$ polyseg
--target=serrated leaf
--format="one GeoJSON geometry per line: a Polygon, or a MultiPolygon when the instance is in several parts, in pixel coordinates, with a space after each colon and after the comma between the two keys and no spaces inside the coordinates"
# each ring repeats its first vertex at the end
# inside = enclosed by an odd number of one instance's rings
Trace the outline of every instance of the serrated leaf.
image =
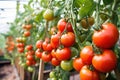
{"type": "Polygon", "coordinates": [[[95,8],[95,4],[93,0],[88,0],[84,1],[84,4],[82,4],[81,8],[80,6],[79,14],[80,18],[82,18],[88,15],[89,14],[91,14],[95,8]]]}

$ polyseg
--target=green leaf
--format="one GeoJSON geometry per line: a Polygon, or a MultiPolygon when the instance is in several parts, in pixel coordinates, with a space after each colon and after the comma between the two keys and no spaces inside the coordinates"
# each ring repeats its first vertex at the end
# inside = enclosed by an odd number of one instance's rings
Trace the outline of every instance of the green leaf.
{"type": "Polygon", "coordinates": [[[5,48],[5,37],[4,36],[0,34],[0,48],[3,49],[5,48]]]}
{"type": "Polygon", "coordinates": [[[55,9],[54,16],[55,17],[59,16],[63,13],[64,9],[63,11],[64,7],[63,5],[62,7],[56,10],[55,9]]]}
{"type": "Polygon", "coordinates": [[[45,34],[45,27],[43,26],[39,26],[38,34],[38,38],[41,39],[43,39],[45,34]]]}
{"type": "Polygon", "coordinates": [[[80,8],[79,13],[80,18],[82,18],[92,13],[95,8],[95,2],[92,0],[85,0],[80,8]]]}
{"type": "Polygon", "coordinates": [[[110,4],[115,0],[103,0],[103,3],[106,5],[110,4]]]}

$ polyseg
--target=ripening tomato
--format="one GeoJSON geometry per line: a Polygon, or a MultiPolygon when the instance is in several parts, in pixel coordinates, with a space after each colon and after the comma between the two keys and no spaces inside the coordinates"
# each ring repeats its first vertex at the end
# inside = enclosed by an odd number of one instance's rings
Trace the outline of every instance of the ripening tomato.
{"type": "Polygon", "coordinates": [[[54,14],[53,10],[49,9],[48,9],[44,12],[43,16],[45,20],[46,19],[48,21],[50,21],[54,19],[54,14]]]}
{"type": "Polygon", "coordinates": [[[102,24],[101,28],[103,29],[96,31],[95,31],[92,37],[92,39],[95,45],[100,48],[106,49],[111,48],[115,45],[119,38],[119,33],[117,28],[114,24],[110,23],[104,23],[106,24],[102,24]]]}
{"type": "Polygon", "coordinates": [[[59,60],[66,60],[70,59],[71,55],[71,51],[70,48],[65,48],[61,49],[57,49],[56,52],[56,58],[59,60]]]}
{"type": "Polygon", "coordinates": [[[81,22],[80,23],[83,28],[87,29],[94,24],[94,18],[92,17],[87,18],[87,20],[85,18],[81,20],[81,22]],[[88,22],[87,22],[88,21],[88,22]]]}
{"type": "Polygon", "coordinates": [[[82,67],[80,71],[80,79],[83,80],[100,80],[98,72],[94,70],[90,70],[88,67],[88,65],[87,67],[86,65],[82,67]]]}
{"type": "Polygon", "coordinates": [[[94,55],[94,50],[93,52],[92,46],[85,46],[80,52],[80,56],[84,64],[88,65],[92,64],[92,59],[94,55]]]}
{"type": "Polygon", "coordinates": [[[52,58],[51,63],[53,66],[57,66],[60,65],[61,60],[60,62],[57,58],[52,58]]]}
{"type": "Polygon", "coordinates": [[[73,61],[73,68],[77,71],[79,72],[84,65],[84,64],[81,58],[79,57],[80,58],[75,58],[73,61]]]}
{"type": "Polygon", "coordinates": [[[32,45],[28,45],[24,48],[27,50],[28,50],[28,51],[33,49],[33,46],[32,45]]]}
{"type": "Polygon", "coordinates": [[[69,47],[72,46],[75,42],[75,34],[73,32],[69,32],[67,33],[62,35],[60,41],[61,39],[61,45],[62,43],[65,47],[69,47]]]}
{"type": "Polygon", "coordinates": [[[53,56],[49,53],[43,52],[42,55],[42,57],[41,57],[43,61],[47,62],[51,61],[52,57],[53,56]]]}
{"type": "Polygon", "coordinates": [[[49,33],[52,35],[54,35],[57,31],[56,25],[55,27],[53,27],[51,28],[49,33]]]}
{"type": "Polygon", "coordinates": [[[42,54],[43,53],[39,50],[41,49],[37,49],[35,52],[35,54],[37,58],[41,58],[42,54]]]}
{"type": "Polygon", "coordinates": [[[96,70],[100,71],[101,72],[106,72],[104,73],[109,72],[114,69],[115,69],[115,68],[117,64],[117,58],[115,54],[112,50],[102,50],[104,51],[100,54],[96,54],[94,57],[93,56],[92,63],[96,70]]]}
{"type": "Polygon", "coordinates": [[[38,40],[36,43],[36,48],[42,48],[42,45],[43,41],[42,40],[38,40]]]}
{"type": "Polygon", "coordinates": [[[22,47],[18,48],[17,49],[19,53],[23,53],[24,52],[24,48],[22,47]]]}
{"type": "Polygon", "coordinates": [[[72,70],[73,68],[73,64],[72,66],[73,62],[72,60],[64,60],[66,61],[61,61],[60,65],[63,70],[68,71],[72,70]]]}
{"type": "Polygon", "coordinates": [[[47,51],[51,51],[53,49],[51,43],[50,45],[49,40],[45,40],[42,44],[42,46],[43,50],[47,51]]]}
{"type": "Polygon", "coordinates": [[[26,37],[29,37],[31,33],[29,32],[31,31],[26,31],[22,34],[26,37]]]}
{"type": "Polygon", "coordinates": [[[64,31],[65,27],[68,32],[73,32],[72,26],[71,23],[67,23],[65,19],[61,19],[58,21],[57,28],[58,28],[58,31],[63,32],[64,31]],[[67,28],[66,27],[67,27],[67,28]]]}
{"type": "Polygon", "coordinates": [[[31,61],[35,60],[34,59],[33,55],[28,54],[26,58],[27,60],[31,61]]]}
{"type": "Polygon", "coordinates": [[[25,27],[26,30],[30,30],[32,27],[32,25],[30,24],[26,24],[25,27]]]}

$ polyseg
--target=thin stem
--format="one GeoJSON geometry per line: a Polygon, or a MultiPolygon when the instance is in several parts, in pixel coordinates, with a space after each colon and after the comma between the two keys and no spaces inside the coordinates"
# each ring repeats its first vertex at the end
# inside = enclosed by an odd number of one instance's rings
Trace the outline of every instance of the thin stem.
{"type": "Polygon", "coordinates": [[[75,34],[76,40],[77,44],[78,42],[79,50],[81,50],[81,44],[79,43],[81,43],[78,37],[80,35],[77,34],[76,27],[77,27],[76,24],[75,16],[73,10],[73,4],[74,0],[72,0],[71,8],[71,12],[72,22],[72,27],[75,34]]]}
{"type": "Polygon", "coordinates": [[[96,26],[99,30],[100,29],[99,24],[99,20],[100,20],[99,16],[100,10],[99,12],[100,8],[100,4],[101,0],[98,0],[98,3],[96,7],[96,26]]]}

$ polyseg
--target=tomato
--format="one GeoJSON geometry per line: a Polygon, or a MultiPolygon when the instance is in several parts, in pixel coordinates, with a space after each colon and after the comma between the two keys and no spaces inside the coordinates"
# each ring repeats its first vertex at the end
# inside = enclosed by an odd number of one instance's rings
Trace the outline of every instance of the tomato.
{"type": "Polygon", "coordinates": [[[87,66],[86,65],[82,67],[80,71],[80,79],[83,80],[100,80],[98,72],[94,70],[89,70],[87,66]]]}
{"type": "Polygon", "coordinates": [[[49,9],[48,9],[44,12],[43,16],[45,20],[46,19],[48,21],[50,21],[54,19],[54,15],[53,10],[49,9]]]}
{"type": "Polygon", "coordinates": [[[52,58],[51,63],[52,65],[56,66],[60,65],[60,61],[56,58],[52,58]]]}
{"type": "Polygon", "coordinates": [[[67,28],[65,29],[69,32],[73,32],[72,26],[71,23],[67,23],[65,19],[60,19],[58,22],[57,26],[58,30],[58,31],[63,32],[65,28],[66,26],[67,28]]]}
{"type": "Polygon", "coordinates": [[[43,50],[47,51],[51,51],[53,49],[51,44],[46,41],[44,41],[42,45],[43,50]]]}
{"type": "Polygon", "coordinates": [[[50,79],[51,78],[55,78],[56,76],[54,75],[56,75],[55,71],[51,71],[49,74],[50,79]]]}
{"type": "Polygon", "coordinates": [[[24,43],[17,43],[16,46],[20,48],[20,47],[24,47],[25,46],[24,43]]]}
{"type": "Polygon", "coordinates": [[[29,37],[31,33],[29,32],[31,31],[26,31],[22,34],[26,37],[29,37]]]}
{"type": "Polygon", "coordinates": [[[52,35],[51,38],[51,42],[50,42],[53,48],[57,48],[59,46],[60,42],[60,35],[58,34],[54,34],[56,35],[52,35]]]}
{"type": "Polygon", "coordinates": [[[81,58],[75,58],[73,61],[73,68],[77,71],[79,72],[84,65],[84,64],[81,58]]]}
{"type": "Polygon", "coordinates": [[[34,68],[29,66],[27,69],[29,72],[33,72],[34,70],[34,68]]]}
{"type": "Polygon", "coordinates": [[[36,43],[36,48],[42,48],[42,45],[43,41],[42,40],[38,40],[36,43]]]}
{"type": "Polygon", "coordinates": [[[37,58],[41,58],[42,54],[43,53],[39,50],[41,49],[37,49],[35,52],[35,54],[37,58]]]}
{"type": "Polygon", "coordinates": [[[51,52],[52,57],[55,58],[56,58],[56,53],[54,48],[51,52]]]}
{"type": "Polygon", "coordinates": [[[25,29],[28,30],[29,30],[33,27],[32,26],[31,24],[27,24],[26,26],[25,24],[25,29]]]}
{"type": "Polygon", "coordinates": [[[17,49],[19,53],[23,53],[24,52],[24,48],[22,47],[18,48],[17,49]]]}
{"type": "Polygon", "coordinates": [[[83,28],[87,29],[94,24],[94,18],[92,17],[87,18],[87,20],[85,18],[81,20],[81,22],[80,23],[83,28]],[[88,22],[87,22],[88,21],[88,22]]]}
{"type": "Polygon", "coordinates": [[[61,49],[57,49],[56,52],[56,58],[59,60],[66,60],[70,59],[71,55],[71,51],[70,48],[65,48],[61,49]]]}
{"type": "Polygon", "coordinates": [[[53,35],[57,32],[56,25],[54,28],[53,26],[50,30],[50,34],[53,35]]]}
{"type": "Polygon", "coordinates": [[[61,61],[60,65],[63,70],[68,71],[72,70],[73,68],[72,64],[72,60],[67,61],[69,60],[64,60],[66,61],[61,61]]]}
{"type": "Polygon", "coordinates": [[[117,58],[115,54],[112,50],[104,50],[102,53],[102,54],[95,55],[92,60],[92,63],[96,70],[100,71],[101,72],[106,72],[104,73],[109,72],[114,69],[115,69],[115,68],[117,64],[117,58]]]}
{"type": "Polygon", "coordinates": [[[72,52],[71,57],[72,58],[77,57],[79,54],[78,49],[74,47],[69,48],[71,49],[71,54],[72,52]]]}
{"type": "Polygon", "coordinates": [[[28,59],[26,60],[33,61],[34,59],[33,55],[28,54],[26,58],[28,59]]]}
{"type": "Polygon", "coordinates": [[[27,50],[28,50],[28,51],[33,49],[33,46],[32,45],[28,45],[24,48],[27,50]]]}
{"type": "Polygon", "coordinates": [[[35,54],[34,50],[30,50],[26,52],[30,55],[34,55],[35,54]]]}
{"type": "Polygon", "coordinates": [[[88,65],[92,64],[92,59],[94,55],[94,50],[93,52],[92,46],[86,46],[81,50],[80,54],[81,60],[82,58],[83,63],[88,65]]]}
{"type": "Polygon", "coordinates": [[[62,44],[67,47],[68,47],[72,46],[75,42],[75,34],[71,32],[69,32],[67,33],[62,35],[60,41],[61,41],[61,45],[62,44]]]}
{"type": "Polygon", "coordinates": [[[53,56],[49,53],[43,52],[42,55],[42,57],[41,57],[43,61],[47,62],[51,61],[52,57],[53,56]]]}
{"type": "Polygon", "coordinates": [[[32,61],[26,60],[26,62],[27,66],[31,66],[32,65],[32,61]]]}
{"type": "Polygon", "coordinates": [[[119,38],[119,33],[117,28],[114,24],[110,23],[104,23],[106,24],[102,24],[101,28],[103,29],[96,31],[95,31],[92,37],[92,39],[95,45],[100,48],[106,49],[111,48],[115,45],[119,38]]]}

